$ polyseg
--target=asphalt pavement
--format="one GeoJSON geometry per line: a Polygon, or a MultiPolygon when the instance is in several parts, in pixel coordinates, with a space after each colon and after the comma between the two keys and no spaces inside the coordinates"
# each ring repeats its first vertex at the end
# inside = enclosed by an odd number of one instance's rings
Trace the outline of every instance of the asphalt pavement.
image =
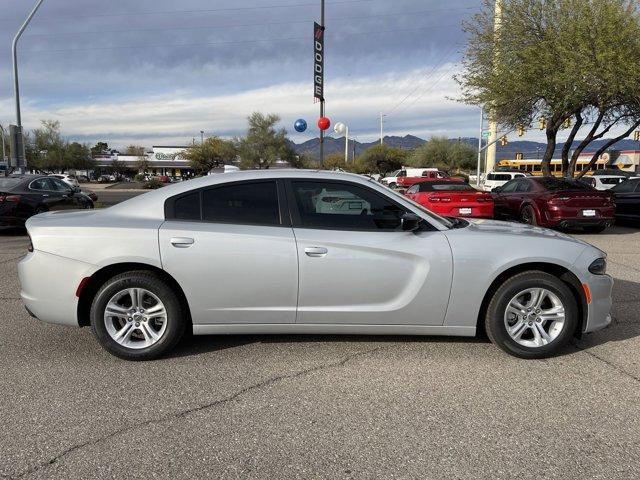
{"type": "Polygon", "coordinates": [[[569,345],[560,357],[539,361],[526,361],[507,356],[484,339],[341,336],[261,336],[197,337],[184,340],[172,357],[153,362],[129,363],[111,356],[99,347],[89,331],[45,324],[26,315],[20,300],[16,266],[26,249],[27,239],[19,232],[0,232],[0,478],[102,478],[336,478],[507,479],[572,478],[625,479],[638,478],[640,460],[640,230],[617,227],[604,234],[580,236],[609,252],[609,272],[615,277],[613,326],[569,345]]]}

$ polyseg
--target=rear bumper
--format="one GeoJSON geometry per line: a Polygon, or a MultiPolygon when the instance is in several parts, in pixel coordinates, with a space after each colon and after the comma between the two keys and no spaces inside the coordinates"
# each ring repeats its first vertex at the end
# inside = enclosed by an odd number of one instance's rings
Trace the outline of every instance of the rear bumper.
{"type": "Polygon", "coordinates": [[[558,222],[553,225],[562,228],[570,228],[593,227],[608,227],[613,226],[615,220],[611,219],[565,219],[558,222]]]}
{"type": "Polygon", "coordinates": [[[612,226],[614,222],[614,216],[615,210],[613,206],[601,207],[578,207],[550,206],[542,212],[540,220],[542,226],[569,228],[591,226],[612,226]],[[594,210],[595,216],[584,216],[585,210],[594,210]]]}
{"type": "Polygon", "coordinates": [[[5,227],[23,227],[25,223],[26,219],[17,217],[9,216],[0,216],[0,226],[5,227]]]}
{"type": "Polygon", "coordinates": [[[36,250],[22,259],[18,266],[18,274],[21,286],[21,297],[28,312],[33,316],[45,322],[74,326],[79,326],[77,315],[77,309],[78,299],[75,294],[78,286],[83,278],[92,274],[95,269],[92,265],[36,250]]]}

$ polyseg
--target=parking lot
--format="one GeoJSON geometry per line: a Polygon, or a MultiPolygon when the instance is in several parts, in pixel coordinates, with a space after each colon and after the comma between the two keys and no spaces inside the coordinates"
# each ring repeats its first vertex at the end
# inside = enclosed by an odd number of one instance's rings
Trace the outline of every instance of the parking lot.
{"type": "Polygon", "coordinates": [[[19,298],[17,263],[26,250],[27,238],[20,232],[0,232],[0,477],[9,478],[175,478],[179,476],[233,478],[636,478],[640,463],[640,259],[640,229],[616,227],[603,234],[580,236],[609,253],[609,272],[616,278],[612,327],[571,344],[560,357],[541,361],[527,361],[509,357],[484,339],[392,337],[247,336],[187,338],[170,358],[148,363],[122,362],[101,349],[88,330],[48,325],[28,316],[19,298]]]}

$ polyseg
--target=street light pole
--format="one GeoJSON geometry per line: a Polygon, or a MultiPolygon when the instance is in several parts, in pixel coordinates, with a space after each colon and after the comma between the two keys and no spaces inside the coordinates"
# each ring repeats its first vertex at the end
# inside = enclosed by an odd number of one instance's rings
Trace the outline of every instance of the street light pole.
{"type": "Polygon", "coordinates": [[[383,145],[383,133],[384,117],[386,117],[387,116],[382,113],[384,112],[381,112],[380,115],[380,144],[383,145]]]}
{"type": "Polygon", "coordinates": [[[349,128],[350,127],[346,126],[345,139],[345,164],[349,163],[348,162],[349,148],[349,128]]]}
{"type": "Polygon", "coordinates": [[[1,124],[0,127],[0,135],[2,138],[2,161],[6,163],[4,171],[5,177],[8,176],[9,165],[6,157],[5,142],[5,131],[1,124]]]}
{"type": "MultiPolygon", "coordinates": [[[[22,128],[20,102],[19,85],[17,54],[17,44],[24,31],[39,8],[44,0],[37,0],[36,4],[14,37],[12,44],[13,69],[14,81],[14,88],[15,100],[17,135],[22,135],[22,128]]],[[[18,158],[20,154],[24,158],[23,152],[12,152],[13,157],[18,158]]],[[[25,161],[25,165],[20,166],[21,171],[23,174],[26,166],[26,159],[25,161]]],[[[15,144],[20,144],[24,148],[22,142],[15,142],[15,144]]]]}
{"type": "MultiPolygon", "coordinates": [[[[320,168],[323,168],[324,160],[324,131],[320,129],[320,168]]],[[[323,72],[323,94],[320,100],[320,118],[324,118],[325,114],[324,85],[324,70],[323,72]]],[[[320,25],[324,30],[325,24],[325,0],[321,0],[321,10],[320,25]]],[[[325,52],[323,45],[322,55],[324,59],[325,52]]]]}
{"type": "Polygon", "coordinates": [[[482,153],[482,138],[484,126],[484,109],[485,108],[481,107],[480,116],[480,127],[478,145],[478,149],[477,172],[477,180],[476,185],[479,186],[480,184],[481,169],[482,153]]]}
{"type": "Polygon", "coordinates": [[[200,131],[201,135],[201,144],[205,143],[204,142],[204,131],[202,130],[200,131]]]}
{"type": "MultiPolygon", "coordinates": [[[[493,142],[487,152],[486,171],[488,172],[494,169],[496,157],[496,145],[498,126],[494,112],[490,110],[489,115],[490,122],[489,127],[490,134],[489,138],[489,142],[493,142]]],[[[502,20],[502,12],[503,0],[495,0],[494,23],[494,36],[496,44],[499,37],[499,32],[501,28],[502,20]]],[[[494,65],[498,60],[498,52],[496,48],[494,51],[494,65]]]]}

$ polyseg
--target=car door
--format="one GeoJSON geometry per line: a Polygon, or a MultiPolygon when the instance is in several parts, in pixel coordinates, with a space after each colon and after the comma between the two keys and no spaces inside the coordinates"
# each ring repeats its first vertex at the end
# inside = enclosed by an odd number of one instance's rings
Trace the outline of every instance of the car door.
{"type": "Polygon", "coordinates": [[[189,303],[194,324],[286,324],[295,322],[298,290],[298,263],[295,239],[288,214],[283,214],[283,186],[274,180],[227,183],[184,193],[166,201],[166,220],[159,230],[159,242],[162,266],[181,286],[189,303]]]}
{"type": "Polygon", "coordinates": [[[299,290],[297,322],[303,324],[423,325],[442,325],[448,304],[452,275],[452,254],[444,234],[433,227],[415,232],[401,231],[401,217],[407,210],[386,194],[363,185],[341,181],[295,179],[287,182],[289,203],[293,221],[299,260],[299,290]]]}
{"type": "Polygon", "coordinates": [[[49,178],[53,186],[54,191],[59,198],[59,209],[75,209],[80,208],[80,204],[74,194],[72,187],[64,181],[54,177],[49,178]]]}
{"type": "Polygon", "coordinates": [[[511,196],[515,191],[517,184],[517,180],[511,180],[501,187],[499,191],[493,193],[494,203],[494,216],[499,219],[512,218],[514,217],[514,213],[512,210],[512,201],[511,196]]]}
{"type": "Polygon", "coordinates": [[[29,194],[33,201],[34,208],[38,210],[49,211],[63,210],[68,208],[68,199],[64,198],[62,192],[58,190],[58,189],[52,178],[48,177],[41,177],[31,182],[28,187],[29,194]]]}

